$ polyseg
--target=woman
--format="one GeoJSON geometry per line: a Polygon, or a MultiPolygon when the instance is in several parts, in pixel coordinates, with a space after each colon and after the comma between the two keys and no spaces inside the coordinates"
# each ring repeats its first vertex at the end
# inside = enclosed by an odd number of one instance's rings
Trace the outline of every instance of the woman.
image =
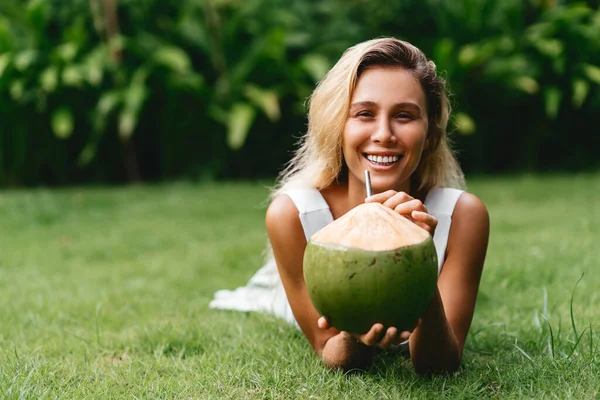
{"type": "Polygon", "coordinates": [[[464,177],[449,147],[446,134],[449,108],[444,81],[437,76],[435,66],[420,50],[408,43],[392,38],[381,38],[361,43],[348,49],[315,89],[310,100],[308,131],[300,147],[279,180],[266,215],[266,223],[273,259],[244,287],[233,292],[219,291],[211,307],[269,311],[296,323],[325,364],[332,368],[366,368],[372,361],[376,348],[390,349],[408,339],[409,354],[417,373],[453,372],[459,367],[466,337],[472,319],[489,237],[489,218],[486,208],[476,196],[463,191],[464,177]],[[307,240],[316,231],[365,201],[381,203],[426,229],[434,236],[439,264],[439,280],[434,298],[412,332],[398,332],[396,328],[376,324],[366,333],[341,332],[330,326],[325,318],[320,316],[310,301],[303,277],[303,255],[307,240]],[[374,195],[365,199],[364,170],[369,170],[374,195]]]}

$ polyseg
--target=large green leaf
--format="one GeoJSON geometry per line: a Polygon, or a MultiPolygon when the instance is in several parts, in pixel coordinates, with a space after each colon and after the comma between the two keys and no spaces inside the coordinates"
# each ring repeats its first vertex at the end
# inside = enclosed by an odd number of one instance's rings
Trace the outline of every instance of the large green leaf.
{"type": "Polygon", "coordinates": [[[66,139],[70,137],[73,131],[74,125],[74,121],[73,114],[70,108],[66,106],[62,106],[53,111],[51,118],[51,123],[52,129],[56,137],[60,139],[66,139]]]}
{"type": "Polygon", "coordinates": [[[544,91],[544,100],[545,108],[547,116],[551,119],[555,119],[558,115],[562,94],[561,90],[557,87],[553,86],[548,86],[544,91]]]}
{"type": "Polygon", "coordinates": [[[204,88],[205,81],[202,75],[190,71],[190,72],[182,75],[180,74],[175,74],[169,78],[169,82],[173,86],[181,89],[195,91],[199,91],[204,88]]]}
{"type": "Polygon", "coordinates": [[[89,165],[94,158],[95,158],[97,151],[97,144],[95,143],[87,143],[79,154],[77,160],[78,165],[83,166],[89,165]]]}
{"type": "Polygon", "coordinates": [[[460,64],[464,67],[469,67],[477,61],[480,57],[478,44],[467,44],[461,48],[458,54],[458,60],[460,64]]]}
{"type": "Polygon", "coordinates": [[[255,85],[247,85],[244,91],[249,100],[263,111],[271,121],[276,121],[280,116],[280,111],[278,95],[275,91],[261,88],[255,85]]]}
{"type": "Polygon", "coordinates": [[[62,71],[61,80],[64,85],[70,87],[80,88],[83,84],[85,80],[85,73],[82,67],[79,65],[71,64],[73,65],[67,65],[62,71]]]}
{"type": "Polygon", "coordinates": [[[78,48],[76,44],[71,42],[67,42],[56,47],[55,52],[58,58],[64,62],[68,63],[72,62],[75,58],[78,52],[78,48]]]}
{"type": "Polygon", "coordinates": [[[119,135],[120,139],[124,141],[130,138],[137,124],[138,120],[138,115],[135,110],[125,108],[120,112],[118,120],[118,125],[119,135]]]}
{"type": "Polygon", "coordinates": [[[533,78],[529,76],[519,76],[508,82],[516,88],[526,93],[531,94],[536,94],[539,90],[539,85],[537,81],[533,78]]]}
{"type": "Polygon", "coordinates": [[[487,79],[491,79],[504,85],[508,83],[514,86],[514,80],[526,76],[530,76],[534,75],[535,67],[523,54],[512,54],[512,55],[501,57],[492,57],[485,64],[483,70],[487,79]]]}
{"type": "Polygon", "coordinates": [[[598,84],[600,84],[600,67],[590,64],[584,64],[583,68],[586,75],[590,80],[598,84]]]}
{"type": "Polygon", "coordinates": [[[466,113],[462,112],[458,112],[455,116],[455,122],[457,130],[460,134],[465,136],[469,136],[475,133],[476,129],[476,125],[473,119],[466,113]]]}
{"type": "Polygon", "coordinates": [[[177,47],[173,46],[161,46],[153,55],[154,60],[158,63],[165,66],[175,72],[183,74],[189,72],[191,69],[191,62],[188,55],[181,49],[177,47]]]}
{"type": "Polygon", "coordinates": [[[146,86],[146,80],[148,73],[146,67],[142,67],[137,70],[132,78],[130,85],[126,88],[123,94],[123,108],[119,116],[118,127],[119,135],[122,140],[128,139],[132,135],[134,130],[138,123],[139,114],[148,95],[148,89],[146,86]]]}
{"type": "Polygon", "coordinates": [[[588,94],[590,86],[588,82],[582,79],[575,79],[573,82],[573,89],[572,104],[574,108],[580,108],[583,104],[588,94]]]}
{"type": "Polygon", "coordinates": [[[236,103],[232,108],[229,114],[228,125],[227,142],[230,148],[236,150],[241,148],[244,144],[252,124],[256,115],[256,110],[250,105],[246,103],[236,103]]]}
{"type": "Polygon", "coordinates": [[[11,96],[13,100],[17,101],[17,102],[22,100],[25,92],[25,83],[23,79],[18,79],[11,81],[9,85],[9,91],[11,96]]]}
{"type": "Polygon", "coordinates": [[[118,90],[111,90],[102,94],[97,104],[94,112],[93,121],[94,130],[98,132],[103,132],[106,126],[107,120],[110,114],[121,104],[123,96],[122,92],[118,90]]]}
{"type": "Polygon", "coordinates": [[[57,66],[51,65],[42,71],[40,75],[40,85],[45,92],[50,93],[54,92],[58,86],[58,82],[59,78],[58,76],[59,72],[57,66]]]}
{"type": "Polygon", "coordinates": [[[2,78],[3,73],[10,64],[11,60],[11,53],[7,52],[7,53],[0,54],[0,78],[2,78]]]}
{"type": "Polygon", "coordinates": [[[38,51],[34,49],[27,49],[19,52],[15,54],[13,61],[13,65],[19,72],[23,72],[30,68],[34,63],[38,59],[39,55],[38,51]]]}
{"type": "Polygon", "coordinates": [[[539,39],[532,42],[535,47],[536,47],[539,52],[551,58],[555,58],[560,56],[563,52],[565,47],[563,41],[556,39],[539,39]]]}
{"type": "Polygon", "coordinates": [[[108,56],[106,46],[98,46],[87,54],[84,59],[82,66],[87,81],[93,86],[99,86],[101,83],[105,73],[105,69],[108,64],[108,56]]]}
{"type": "Polygon", "coordinates": [[[300,63],[305,70],[307,71],[314,81],[318,81],[322,79],[330,68],[329,60],[323,55],[314,53],[304,56],[300,61],[300,63]]]}
{"type": "Polygon", "coordinates": [[[206,27],[193,13],[194,9],[190,7],[190,9],[185,12],[179,24],[179,30],[184,38],[201,49],[206,52],[210,52],[209,38],[206,31],[206,27]]]}

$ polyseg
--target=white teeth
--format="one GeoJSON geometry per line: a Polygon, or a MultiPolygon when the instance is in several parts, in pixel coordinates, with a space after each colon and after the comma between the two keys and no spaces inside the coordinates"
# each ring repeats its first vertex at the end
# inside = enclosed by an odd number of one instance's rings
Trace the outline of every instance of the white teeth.
{"type": "Polygon", "coordinates": [[[385,157],[372,155],[367,155],[367,157],[370,161],[378,163],[392,163],[398,161],[400,157],[398,155],[392,156],[383,156],[385,157]]]}

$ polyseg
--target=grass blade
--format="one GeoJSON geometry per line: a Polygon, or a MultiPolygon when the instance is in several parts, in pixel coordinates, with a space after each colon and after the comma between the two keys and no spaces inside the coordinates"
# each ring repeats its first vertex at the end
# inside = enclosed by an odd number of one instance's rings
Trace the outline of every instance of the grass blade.
{"type": "Polygon", "coordinates": [[[584,275],[584,273],[582,273],[580,277],[576,283],[572,291],[570,302],[570,315],[572,327],[574,335],[574,337],[578,343],[579,340],[578,337],[579,336],[577,332],[576,325],[574,319],[573,306],[573,302],[575,290],[578,284],[582,279],[584,275]]]}
{"type": "Polygon", "coordinates": [[[533,359],[520,347],[515,343],[514,342],[514,347],[526,357],[529,361],[533,363],[533,359]]]}
{"type": "Polygon", "coordinates": [[[551,325],[548,320],[544,314],[541,314],[541,316],[546,322],[548,326],[550,334],[550,341],[548,344],[550,354],[553,359],[555,358],[555,354],[554,349],[555,351],[554,336],[553,331],[551,325]]]}
{"type": "Polygon", "coordinates": [[[567,357],[567,359],[570,359],[575,352],[581,339],[583,338],[583,336],[588,329],[589,328],[586,328],[577,339],[570,353],[567,357]]]}

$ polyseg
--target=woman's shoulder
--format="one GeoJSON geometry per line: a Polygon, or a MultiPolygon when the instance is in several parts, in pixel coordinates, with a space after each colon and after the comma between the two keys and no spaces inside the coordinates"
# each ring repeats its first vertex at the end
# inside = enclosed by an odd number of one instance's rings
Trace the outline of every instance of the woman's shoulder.
{"type": "Polygon", "coordinates": [[[289,196],[285,195],[279,195],[273,199],[268,207],[265,218],[266,227],[270,242],[274,249],[279,248],[287,248],[297,243],[302,243],[305,237],[298,210],[295,204],[289,196]]]}
{"type": "Polygon", "coordinates": [[[299,212],[297,206],[290,196],[284,193],[278,195],[272,200],[267,209],[266,218],[267,227],[283,224],[287,225],[296,223],[300,226],[299,212]]]}
{"type": "Polygon", "coordinates": [[[487,208],[481,199],[475,195],[471,193],[463,190],[458,199],[455,209],[455,216],[458,212],[458,215],[467,214],[473,216],[488,217],[489,215],[487,208]]]}
{"type": "Polygon", "coordinates": [[[453,228],[458,231],[462,231],[469,232],[470,235],[489,235],[489,231],[490,219],[488,210],[483,201],[473,194],[465,191],[463,191],[457,201],[452,218],[453,222],[453,228]]]}

